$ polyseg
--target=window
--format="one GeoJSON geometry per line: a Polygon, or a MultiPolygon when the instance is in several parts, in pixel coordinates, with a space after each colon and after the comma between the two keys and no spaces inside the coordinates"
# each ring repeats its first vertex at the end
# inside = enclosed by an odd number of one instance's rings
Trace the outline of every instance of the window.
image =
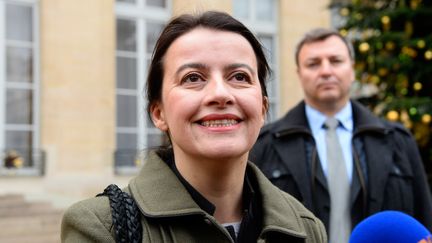
{"type": "Polygon", "coordinates": [[[36,175],[42,173],[42,153],[38,150],[39,146],[39,64],[38,60],[39,56],[38,41],[38,10],[37,1],[0,1],[0,24],[6,28],[0,28],[0,143],[0,156],[1,160],[0,175],[11,174],[36,175]]]}
{"type": "Polygon", "coordinates": [[[278,27],[277,10],[278,0],[233,0],[233,15],[245,24],[251,30],[252,30],[261,42],[264,47],[264,50],[267,56],[268,61],[272,70],[272,74],[267,83],[268,96],[270,104],[267,121],[271,121],[277,118],[278,104],[278,94],[277,90],[278,84],[277,51],[277,35],[278,27]]]}
{"type": "Polygon", "coordinates": [[[160,132],[147,117],[144,91],[147,74],[147,67],[150,61],[152,53],[155,43],[167,20],[171,17],[169,8],[170,4],[169,0],[117,0],[116,7],[116,36],[117,40],[116,49],[116,136],[115,169],[117,173],[126,173],[135,172],[140,162],[140,157],[141,151],[161,145],[164,141],[165,135],[160,132]]]}

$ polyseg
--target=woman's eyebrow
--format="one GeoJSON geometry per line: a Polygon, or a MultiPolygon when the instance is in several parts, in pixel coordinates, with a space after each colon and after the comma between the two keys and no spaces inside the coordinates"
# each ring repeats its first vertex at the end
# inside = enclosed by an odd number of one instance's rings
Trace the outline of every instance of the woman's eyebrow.
{"type": "Polygon", "coordinates": [[[200,63],[187,63],[182,65],[177,69],[176,74],[178,74],[184,70],[189,68],[196,69],[202,69],[206,70],[210,69],[207,65],[200,63]]]}
{"type": "Polygon", "coordinates": [[[245,68],[249,70],[254,76],[255,74],[255,72],[253,68],[246,64],[239,63],[236,63],[228,65],[224,68],[224,71],[227,71],[239,68],[245,68]]]}

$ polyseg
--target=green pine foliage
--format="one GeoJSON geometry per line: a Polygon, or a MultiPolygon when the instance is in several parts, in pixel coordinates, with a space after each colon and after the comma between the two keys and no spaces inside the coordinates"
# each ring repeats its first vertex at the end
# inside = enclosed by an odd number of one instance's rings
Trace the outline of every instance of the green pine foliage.
{"type": "Polygon", "coordinates": [[[343,20],[339,28],[340,32],[352,40],[356,53],[356,63],[355,67],[357,80],[354,92],[354,96],[369,107],[378,115],[390,120],[401,122],[412,131],[418,143],[425,166],[431,182],[432,182],[432,135],[431,131],[432,99],[432,0],[345,0],[331,6],[337,8],[343,20]]]}

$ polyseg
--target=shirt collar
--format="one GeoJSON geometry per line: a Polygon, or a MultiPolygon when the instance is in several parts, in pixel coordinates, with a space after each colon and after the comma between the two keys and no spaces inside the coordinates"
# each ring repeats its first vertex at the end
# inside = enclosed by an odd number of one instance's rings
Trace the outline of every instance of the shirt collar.
{"type": "MultiPolygon", "coordinates": [[[[327,117],[324,114],[317,110],[306,104],[305,107],[306,116],[310,127],[313,134],[314,134],[321,129],[323,124],[327,117]]],[[[334,117],[339,120],[343,128],[350,132],[354,131],[353,130],[353,115],[351,102],[349,101],[340,111],[336,113],[334,117]]]]}
{"type": "MultiPolygon", "coordinates": [[[[174,162],[174,158],[170,158],[165,160],[165,161],[173,171],[189,193],[193,199],[198,205],[201,209],[208,213],[213,216],[216,209],[215,205],[209,201],[200,193],[181,175],[176,166],[174,162]]],[[[253,187],[246,173],[244,182],[243,191],[243,209],[248,210],[250,209],[254,193],[253,187]]],[[[245,171],[248,172],[248,170],[245,171]]]]}

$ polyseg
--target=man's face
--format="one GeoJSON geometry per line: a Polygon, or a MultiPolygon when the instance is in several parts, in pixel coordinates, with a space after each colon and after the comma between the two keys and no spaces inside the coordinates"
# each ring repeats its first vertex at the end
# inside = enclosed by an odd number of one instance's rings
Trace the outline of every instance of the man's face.
{"type": "Polygon", "coordinates": [[[304,44],[300,50],[298,58],[298,67],[297,72],[305,94],[305,99],[306,103],[323,112],[330,108],[336,112],[344,106],[349,99],[349,91],[355,77],[353,67],[353,62],[350,57],[348,49],[344,42],[337,36],[331,36],[323,40],[304,44]]]}

